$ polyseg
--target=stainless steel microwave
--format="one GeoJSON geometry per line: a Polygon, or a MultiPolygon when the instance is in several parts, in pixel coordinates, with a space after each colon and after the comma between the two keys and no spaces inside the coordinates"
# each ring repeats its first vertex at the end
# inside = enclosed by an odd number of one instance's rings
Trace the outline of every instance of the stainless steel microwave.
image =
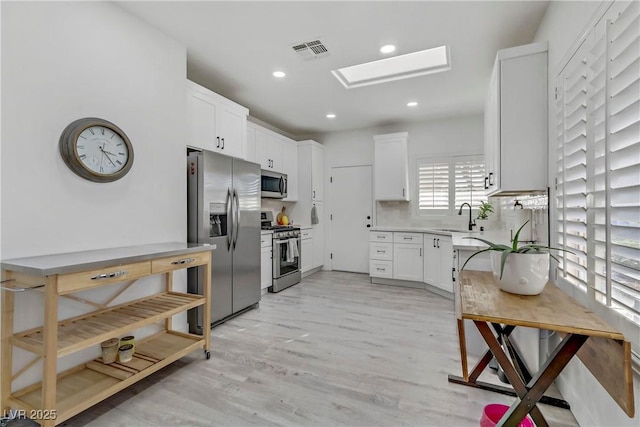
{"type": "Polygon", "coordinates": [[[282,199],[287,197],[287,175],[273,171],[261,170],[261,197],[266,198],[273,198],[282,199]]]}

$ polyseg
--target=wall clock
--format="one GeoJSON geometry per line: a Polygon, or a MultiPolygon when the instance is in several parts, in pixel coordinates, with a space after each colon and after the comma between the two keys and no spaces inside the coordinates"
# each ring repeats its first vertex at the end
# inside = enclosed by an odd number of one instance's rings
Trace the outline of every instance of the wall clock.
{"type": "Polygon", "coordinates": [[[64,130],[59,141],[59,147],[60,153],[66,165],[76,174],[81,177],[94,182],[111,182],[119,179],[126,175],[132,167],[134,156],[133,147],[128,137],[118,126],[104,119],[90,117],[79,119],[69,124],[64,130]]]}

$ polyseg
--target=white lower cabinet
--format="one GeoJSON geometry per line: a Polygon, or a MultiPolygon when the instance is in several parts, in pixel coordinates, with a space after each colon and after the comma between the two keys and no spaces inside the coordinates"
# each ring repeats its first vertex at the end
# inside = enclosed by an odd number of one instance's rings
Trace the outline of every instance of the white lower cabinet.
{"type": "Polygon", "coordinates": [[[450,236],[424,233],[424,247],[425,251],[424,264],[424,282],[453,294],[453,282],[454,272],[452,240],[450,236]]]}
{"type": "Polygon", "coordinates": [[[301,272],[304,273],[308,271],[313,268],[313,250],[312,229],[302,229],[301,232],[301,249],[300,258],[301,272]]]}
{"type": "Polygon", "coordinates": [[[393,232],[393,279],[422,282],[423,280],[423,254],[423,238],[422,233],[393,232]]]}
{"type": "Polygon", "coordinates": [[[261,235],[261,289],[269,288],[272,284],[272,270],[273,266],[272,261],[272,234],[261,235]]]}
{"type": "Polygon", "coordinates": [[[393,279],[422,282],[423,280],[423,244],[415,244],[393,243],[393,279]]]}

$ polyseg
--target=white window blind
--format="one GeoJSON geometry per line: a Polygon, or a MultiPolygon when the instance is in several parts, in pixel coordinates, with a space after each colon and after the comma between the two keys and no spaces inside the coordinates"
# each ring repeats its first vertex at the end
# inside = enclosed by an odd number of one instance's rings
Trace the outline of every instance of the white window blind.
{"type": "Polygon", "coordinates": [[[418,163],[418,179],[419,201],[419,211],[433,211],[439,210],[442,211],[449,209],[449,162],[445,161],[438,161],[434,162],[418,163]]]}
{"type": "Polygon", "coordinates": [[[476,159],[462,160],[455,161],[454,169],[455,189],[455,203],[454,207],[459,207],[465,202],[470,204],[474,209],[478,208],[485,191],[484,184],[484,177],[485,167],[484,160],[480,158],[474,158],[476,159]]]}
{"type": "Polygon", "coordinates": [[[440,158],[436,159],[432,158],[419,159],[417,164],[418,178],[418,210],[422,213],[430,213],[455,214],[462,203],[468,202],[475,210],[479,205],[484,194],[484,173],[485,165],[483,156],[454,156],[456,157],[440,158]]]}
{"type": "Polygon", "coordinates": [[[594,300],[617,310],[636,323],[640,325],[640,31],[640,2],[621,3],[616,2],[616,7],[597,24],[560,75],[557,82],[558,99],[556,105],[558,159],[557,178],[557,242],[577,255],[564,254],[559,268],[565,279],[589,292],[594,300]]]}

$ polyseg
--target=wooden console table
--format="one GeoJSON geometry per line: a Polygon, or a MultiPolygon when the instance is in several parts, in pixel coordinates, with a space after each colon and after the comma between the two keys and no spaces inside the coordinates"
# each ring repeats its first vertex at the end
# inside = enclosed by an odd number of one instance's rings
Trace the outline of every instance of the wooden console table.
{"type": "MultiPolygon", "coordinates": [[[[547,284],[542,293],[536,296],[522,296],[500,291],[490,272],[465,271],[460,274],[460,285],[456,292],[456,311],[460,344],[463,378],[449,375],[450,382],[486,389],[519,397],[499,422],[499,426],[517,426],[529,413],[538,427],[549,426],[537,406],[548,388],[575,354],[580,359],[629,417],[634,417],[633,385],[630,343],[624,340],[624,336],[551,283],[547,284]],[[519,326],[556,331],[564,337],[535,376],[531,376],[522,362],[521,356],[508,338],[512,331],[519,326]],[[464,332],[464,319],[473,320],[489,349],[469,374],[467,365],[466,344],[464,332]],[[481,373],[488,365],[492,357],[496,358],[514,389],[510,394],[506,388],[477,381],[481,373]]],[[[562,405],[550,398],[546,403],[562,405]]]]}
{"type": "Polygon", "coordinates": [[[15,410],[45,426],[54,426],[136,382],[198,348],[202,348],[209,359],[210,335],[206,329],[202,336],[175,331],[172,327],[172,315],[203,305],[205,326],[210,323],[211,253],[215,246],[180,243],[157,244],[25,258],[2,261],[2,324],[1,335],[2,377],[0,382],[3,411],[15,410]],[[58,374],[57,367],[58,358],[101,343],[108,339],[120,337],[134,330],[164,320],[164,330],[136,342],[134,358],[131,362],[104,365],[99,358],[58,374]],[[44,293],[44,321],[43,326],[15,333],[13,323],[16,292],[39,291],[44,293]],[[164,274],[166,278],[166,291],[114,306],[109,305],[138,279],[155,274],[164,274]],[[204,295],[173,292],[173,271],[192,267],[203,268],[205,280],[204,295]],[[95,307],[94,311],[77,317],[58,320],[58,303],[60,296],[95,307]],[[72,295],[76,292],[129,281],[102,304],[72,295]],[[42,359],[42,381],[18,391],[12,391],[12,382],[42,359]],[[13,372],[13,346],[35,353],[35,358],[17,372],[13,372]]]}

